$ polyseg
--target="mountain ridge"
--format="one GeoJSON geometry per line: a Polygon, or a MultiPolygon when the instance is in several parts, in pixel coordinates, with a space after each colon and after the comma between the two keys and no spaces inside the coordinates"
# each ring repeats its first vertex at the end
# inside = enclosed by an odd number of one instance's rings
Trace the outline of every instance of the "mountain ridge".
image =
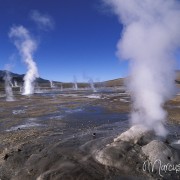
{"type": "MultiPolygon", "coordinates": [[[[124,78],[120,78],[109,80],[103,82],[99,82],[105,84],[107,86],[122,86],[124,85],[124,81],[126,78],[126,77],[124,78]]],[[[21,74],[15,73],[8,71],[11,77],[12,77],[12,81],[17,81],[18,83],[22,83],[24,82],[23,78],[24,79],[25,74],[21,74]]],[[[4,81],[4,77],[7,71],[5,70],[0,70],[0,82],[3,83],[4,81]]],[[[36,82],[39,83],[49,83],[49,80],[41,78],[42,77],[40,77],[36,79],[36,82]]],[[[180,70],[176,70],[176,80],[175,80],[177,84],[180,84],[180,70]]],[[[53,81],[55,83],[61,83],[63,82],[53,81]]],[[[94,83],[97,84],[99,83],[94,83]]]]}
{"type": "MultiPolygon", "coordinates": [[[[18,83],[22,83],[24,80],[23,81],[25,74],[20,74],[14,73],[10,71],[4,70],[0,70],[0,82],[4,82],[4,78],[7,72],[9,73],[12,78],[12,81],[17,81],[18,83]]],[[[49,83],[49,80],[44,79],[39,77],[39,78],[36,79],[36,82],[39,83],[49,83]]]]}

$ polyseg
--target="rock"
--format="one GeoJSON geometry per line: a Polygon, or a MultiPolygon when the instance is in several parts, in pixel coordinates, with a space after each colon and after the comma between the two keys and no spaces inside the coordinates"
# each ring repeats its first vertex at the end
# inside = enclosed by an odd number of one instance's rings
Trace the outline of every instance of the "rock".
{"type": "Polygon", "coordinates": [[[107,166],[115,167],[121,170],[128,171],[129,169],[129,167],[124,163],[124,159],[126,159],[127,153],[128,150],[131,149],[132,145],[130,143],[121,141],[117,143],[115,142],[111,144],[110,144],[103,149],[95,153],[95,159],[100,163],[107,166]]]}
{"type": "Polygon", "coordinates": [[[123,141],[130,142],[130,143],[144,145],[151,141],[155,138],[154,132],[150,130],[144,126],[140,125],[137,125],[133,126],[128,130],[125,132],[121,134],[116,138],[115,137],[114,142],[123,141]]]}
{"type": "Polygon", "coordinates": [[[121,134],[116,138],[114,140],[111,144],[107,144],[106,147],[100,150],[95,153],[95,159],[102,164],[108,166],[115,167],[124,171],[130,170],[129,169],[131,165],[131,168],[136,166],[136,165],[135,161],[140,163],[140,157],[141,145],[147,144],[149,142],[155,137],[154,133],[145,127],[140,125],[135,125],[125,132],[121,134]],[[128,163],[131,161],[133,163],[128,163]]]}
{"type": "Polygon", "coordinates": [[[108,144],[95,153],[95,160],[104,165],[111,167],[116,168],[121,171],[127,173],[125,174],[135,172],[135,174],[143,174],[146,176],[159,177],[158,172],[163,174],[168,179],[172,177],[172,179],[177,179],[177,174],[173,172],[167,172],[167,173],[162,170],[164,172],[159,172],[159,168],[161,168],[161,164],[165,169],[167,165],[179,165],[179,152],[166,143],[161,141],[162,140],[157,140],[157,138],[153,132],[144,127],[140,126],[134,126],[114,139],[114,142],[108,144]],[[151,172],[148,168],[155,169],[151,172]],[[157,161],[161,161],[154,164],[152,164],[157,161]],[[154,167],[150,167],[150,165],[154,167]]]}
{"type": "Polygon", "coordinates": [[[158,140],[153,140],[148,144],[142,147],[142,149],[143,153],[147,156],[151,163],[156,163],[154,162],[160,160],[161,164],[165,164],[163,165],[170,163],[171,165],[180,163],[179,162],[179,159],[177,151],[176,151],[172,148],[163,142],[158,140]]]}

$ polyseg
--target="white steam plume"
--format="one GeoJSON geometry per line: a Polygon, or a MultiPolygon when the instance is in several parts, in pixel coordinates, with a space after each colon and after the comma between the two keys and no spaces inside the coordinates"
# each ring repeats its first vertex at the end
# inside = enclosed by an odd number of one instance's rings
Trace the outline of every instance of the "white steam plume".
{"type": "Polygon", "coordinates": [[[78,86],[76,76],[74,76],[74,85],[73,86],[74,90],[78,90],[78,86]]]}
{"type": "Polygon", "coordinates": [[[26,64],[28,69],[24,78],[24,87],[23,94],[25,95],[29,95],[34,93],[34,81],[39,77],[38,70],[36,64],[33,59],[33,54],[37,47],[37,43],[36,42],[31,36],[28,30],[22,26],[17,26],[19,27],[15,27],[11,28],[9,35],[9,37],[14,39],[14,43],[17,48],[19,51],[20,55],[21,55],[23,60],[26,64]]]}
{"type": "Polygon", "coordinates": [[[174,90],[174,83],[175,73],[174,75],[175,58],[174,53],[179,48],[180,42],[180,4],[178,0],[103,0],[104,2],[112,7],[114,12],[118,15],[120,21],[123,25],[123,29],[122,36],[117,46],[118,48],[118,55],[122,58],[130,61],[131,65],[130,68],[131,72],[130,81],[128,87],[132,94],[133,102],[133,110],[131,114],[131,120],[133,124],[142,124],[154,130],[157,135],[165,136],[167,132],[163,125],[164,121],[166,120],[167,114],[163,108],[165,101],[172,97],[174,90]]]}
{"type": "Polygon", "coordinates": [[[92,78],[90,78],[88,82],[89,82],[90,86],[93,91],[93,92],[97,92],[95,86],[94,87],[94,82],[92,78]]]}
{"type": "Polygon", "coordinates": [[[12,87],[12,78],[9,70],[10,70],[11,67],[8,63],[5,67],[6,71],[5,69],[5,74],[3,78],[4,80],[5,89],[6,97],[6,101],[14,101],[14,97],[12,87]]]}
{"type": "Polygon", "coordinates": [[[52,80],[48,81],[50,82],[50,87],[52,88],[56,87],[55,86],[52,80]]]}
{"type": "Polygon", "coordinates": [[[51,30],[54,28],[54,21],[52,17],[46,14],[42,14],[38,11],[37,10],[33,10],[32,12],[31,10],[30,16],[31,20],[32,20],[36,23],[39,28],[39,29],[44,30],[46,31],[51,30]]]}

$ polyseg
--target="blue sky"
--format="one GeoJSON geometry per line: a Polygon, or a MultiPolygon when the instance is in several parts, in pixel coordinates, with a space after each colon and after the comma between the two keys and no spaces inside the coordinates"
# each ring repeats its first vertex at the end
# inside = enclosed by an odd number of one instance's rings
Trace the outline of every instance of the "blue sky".
{"type": "Polygon", "coordinates": [[[31,0],[27,1],[21,0],[0,0],[1,5],[0,10],[1,14],[0,19],[1,28],[0,29],[0,69],[4,68],[5,64],[10,63],[12,64],[12,71],[19,73],[26,73],[26,68],[19,55],[17,50],[8,36],[8,33],[13,25],[22,25],[28,29],[31,33],[39,42],[38,48],[34,55],[34,58],[38,66],[40,76],[44,78],[62,81],[72,81],[74,74],[77,78],[77,80],[82,81],[87,79],[83,77],[90,77],[96,80],[105,80],[117,78],[127,74],[127,62],[123,61],[121,63],[115,55],[117,42],[120,36],[121,27],[118,22],[115,16],[105,13],[100,0],[58,0],[54,1],[46,0],[31,0]],[[43,14],[47,14],[53,18],[54,22],[54,26],[53,30],[45,31],[41,31],[30,18],[30,14],[32,10],[36,10],[43,14]]]}
{"type": "MultiPolygon", "coordinates": [[[[0,69],[4,68],[5,64],[12,64],[12,71],[19,73],[26,73],[26,68],[20,57],[16,48],[8,36],[10,29],[13,25],[22,25],[27,28],[38,42],[38,48],[34,55],[34,58],[38,67],[40,76],[47,79],[61,81],[72,81],[74,75],[76,76],[78,81],[86,81],[88,77],[102,81],[122,77],[128,75],[128,65],[127,61],[121,61],[115,56],[117,42],[120,37],[122,28],[118,22],[117,17],[113,15],[103,8],[101,0],[58,0],[54,1],[46,0],[0,0],[0,10],[1,14],[0,19],[0,69]],[[33,22],[30,17],[32,10],[36,10],[43,14],[51,16],[54,22],[54,28],[45,32],[33,22]]],[[[180,62],[178,66],[180,68],[180,62]]]]}

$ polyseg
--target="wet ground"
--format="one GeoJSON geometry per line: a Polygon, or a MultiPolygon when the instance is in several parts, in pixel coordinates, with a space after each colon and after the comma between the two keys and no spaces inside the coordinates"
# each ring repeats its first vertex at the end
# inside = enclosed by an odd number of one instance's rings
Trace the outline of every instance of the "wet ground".
{"type": "MultiPolygon", "coordinates": [[[[16,94],[14,102],[6,102],[5,97],[0,97],[0,165],[0,180],[11,179],[74,179],[124,179],[145,178],[141,168],[133,171],[127,176],[127,172],[122,172],[116,169],[105,167],[97,162],[93,157],[93,152],[100,148],[104,147],[108,143],[114,138],[129,127],[128,118],[131,104],[129,95],[121,89],[102,89],[97,92],[92,92],[87,90],[77,91],[57,91],[41,92],[29,97],[16,94]]],[[[166,125],[170,132],[170,136],[177,140],[179,139],[180,121],[180,96],[176,96],[175,98],[168,102],[165,106],[169,113],[169,120],[166,125]]]]}

